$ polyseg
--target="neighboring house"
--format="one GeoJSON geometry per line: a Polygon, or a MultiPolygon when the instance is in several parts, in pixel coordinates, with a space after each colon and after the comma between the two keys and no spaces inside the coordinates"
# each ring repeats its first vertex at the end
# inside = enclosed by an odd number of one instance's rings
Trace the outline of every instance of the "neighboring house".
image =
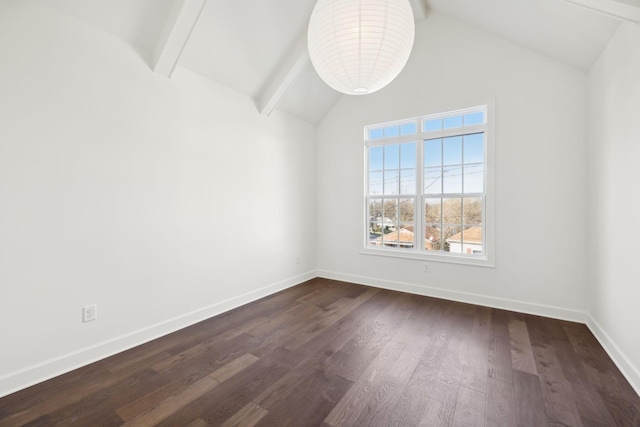
{"type": "Polygon", "coordinates": [[[448,250],[452,253],[463,253],[467,254],[482,253],[482,227],[477,226],[475,227],[471,227],[446,239],[449,244],[450,249],[448,250]]]}
{"type": "MultiPolygon", "coordinates": [[[[427,226],[425,230],[425,249],[430,250],[440,250],[440,241],[441,235],[439,230],[435,227],[427,226]]],[[[413,226],[407,226],[405,229],[413,233],[413,226]]]]}
{"type": "Polygon", "coordinates": [[[401,229],[385,234],[371,241],[371,244],[375,246],[395,247],[406,248],[414,248],[414,233],[406,228],[401,228],[401,229]]]}

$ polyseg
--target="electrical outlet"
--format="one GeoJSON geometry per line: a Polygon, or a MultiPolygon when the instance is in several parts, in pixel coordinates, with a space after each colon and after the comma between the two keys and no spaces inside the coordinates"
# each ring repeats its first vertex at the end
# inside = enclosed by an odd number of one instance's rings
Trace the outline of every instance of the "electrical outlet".
{"type": "Polygon", "coordinates": [[[296,264],[300,264],[300,258],[298,255],[295,259],[296,264]]]}
{"type": "Polygon", "coordinates": [[[430,264],[426,263],[423,266],[423,272],[426,273],[430,273],[430,264]]]}
{"type": "Polygon", "coordinates": [[[83,314],[83,322],[88,322],[93,321],[97,319],[97,304],[93,304],[91,305],[84,306],[82,310],[83,314]]]}

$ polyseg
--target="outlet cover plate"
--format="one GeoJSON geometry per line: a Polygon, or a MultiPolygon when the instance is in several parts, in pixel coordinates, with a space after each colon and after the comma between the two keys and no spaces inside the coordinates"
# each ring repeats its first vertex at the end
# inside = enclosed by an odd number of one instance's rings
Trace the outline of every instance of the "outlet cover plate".
{"type": "Polygon", "coordinates": [[[97,305],[95,304],[91,304],[93,305],[88,305],[83,307],[82,311],[83,315],[83,322],[88,322],[93,321],[97,319],[97,305]]]}

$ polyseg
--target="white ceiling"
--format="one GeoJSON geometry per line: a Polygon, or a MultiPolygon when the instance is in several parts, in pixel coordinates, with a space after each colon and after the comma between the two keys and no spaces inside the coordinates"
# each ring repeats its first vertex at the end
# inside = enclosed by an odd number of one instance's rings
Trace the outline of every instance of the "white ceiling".
{"type": "MultiPolygon", "coordinates": [[[[185,10],[184,5],[205,4],[200,13],[190,15],[180,23],[184,38],[173,39],[175,48],[174,62],[254,99],[259,110],[268,115],[273,107],[314,124],[318,123],[342,96],[325,85],[319,78],[310,64],[304,43],[307,24],[316,0],[38,0],[43,3],[111,34],[152,55],[162,44],[163,35],[178,25],[173,17],[185,10]]],[[[621,21],[602,12],[640,20],[640,0],[410,0],[418,21],[424,19],[433,10],[446,14],[556,60],[585,71],[591,67],[617,29],[621,21]]]]}
{"type": "Polygon", "coordinates": [[[598,57],[619,25],[620,21],[561,0],[483,0],[479,1],[461,0],[425,0],[430,8],[442,12],[514,42],[544,55],[585,71],[589,69],[598,57]]]}
{"type": "Polygon", "coordinates": [[[166,22],[167,17],[176,0],[38,0],[45,4],[103,30],[138,47],[146,48],[154,46],[166,22]]]}

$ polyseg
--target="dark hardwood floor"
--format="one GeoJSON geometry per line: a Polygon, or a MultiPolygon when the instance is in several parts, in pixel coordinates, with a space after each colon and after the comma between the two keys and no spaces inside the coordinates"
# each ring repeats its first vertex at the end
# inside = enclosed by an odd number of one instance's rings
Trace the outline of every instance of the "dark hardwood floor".
{"type": "Polygon", "coordinates": [[[322,279],[316,279],[234,310],[133,349],[0,399],[0,426],[235,426],[497,426],[640,426],[640,399],[585,325],[322,279]]]}

